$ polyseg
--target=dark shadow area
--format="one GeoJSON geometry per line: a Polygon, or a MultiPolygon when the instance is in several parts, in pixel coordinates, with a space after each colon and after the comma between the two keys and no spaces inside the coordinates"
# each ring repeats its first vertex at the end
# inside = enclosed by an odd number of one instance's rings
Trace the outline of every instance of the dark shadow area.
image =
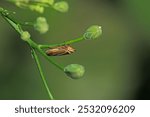
{"type": "Polygon", "coordinates": [[[150,47],[149,42],[148,42],[144,41],[146,42],[140,43],[140,47],[138,47],[137,52],[138,50],[137,55],[137,68],[138,66],[137,70],[139,71],[137,71],[139,75],[140,81],[138,89],[136,93],[135,94],[135,99],[138,100],[146,100],[150,99],[150,47]]]}

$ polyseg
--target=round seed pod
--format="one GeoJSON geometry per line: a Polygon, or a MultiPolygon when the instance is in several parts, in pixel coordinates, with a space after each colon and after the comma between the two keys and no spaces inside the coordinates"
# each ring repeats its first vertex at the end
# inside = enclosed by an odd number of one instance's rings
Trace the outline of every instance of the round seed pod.
{"type": "Polygon", "coordinates": [[[39,31],[42,35],[43,34],[45,33],[49,30],[49,26],[45,17],[38,17],[34,25],[35,30],[39,31]]]}
{"type": "Polygon", "coordinates": [[[39,5],[31,5],[29,6],[30,10],[35,11],[39,13],[43,13],[44,11],[44,7],[39,5]]]}
{"type": "Polygon", "coordinates": [[[27,31],[23,31],[21,34],[21,39],[25,41],[28,41],[26,40],[30,39],[31,36],[29,32],[27,31]]]}
{"type": "Polygon", "coordinates": [[[85,72],[85,68],[81,65],[77,64],[71,64],[69,65],[64,68],[64,73],[65,71],[66,75],[73,79],[78,79],[82,78],[85,72]]]}
{"type": "Polygon", "coordinates": [[[65,1],[62,1],[54,3],[53,8],[58,11],[61,12],[65,13],[66,12],[68,11],[69,7],[68,3],[65,1]]]}
{"type": "Polygon", "coordinates": [[[89,27],[86,31],[83,36],[84,39],[95,39],[102,35],[102,30],[101,26],[96,25],[92,25],[94,26],[89,27]]]}

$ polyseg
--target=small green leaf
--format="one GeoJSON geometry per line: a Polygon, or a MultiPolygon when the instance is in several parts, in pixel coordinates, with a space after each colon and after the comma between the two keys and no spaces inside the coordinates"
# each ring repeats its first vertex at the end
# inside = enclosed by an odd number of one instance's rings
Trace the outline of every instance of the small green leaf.
{"type": "Polygon", "coordinates": [[[69,7],[67,2],[65,1],[59,1],[61,2],[56,2],[53,6],[54,9],[60,12],[63,12],[64,13],[68,11],[69,7]]]}
{"type": "Polygon", "coordinates": [[[95,39],[102,35],[102,30],[101,26],[96,25],[92,25],[94,26],[89,27],[86,31],[83,36],[84,39],[95,39]]]}
{"type": "Polygon", "coordinates": [[[85,72],[85,70],[83,66],[78,64],[71,64],[69,65],[64,68],[64,72],[65,72],[67,76],[71,77],[73,79],[78,79],[82,78],[85,72]]]}

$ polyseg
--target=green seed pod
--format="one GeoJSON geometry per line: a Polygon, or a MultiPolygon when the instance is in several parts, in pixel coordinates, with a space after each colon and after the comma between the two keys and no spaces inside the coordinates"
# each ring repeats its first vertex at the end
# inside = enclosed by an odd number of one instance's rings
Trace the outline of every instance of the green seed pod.
{"type": "Polygon", "coordinates": [[[60,12],[64,12],[63,13],[67,12],[69,8],[68,3],[64,1],[59,1],[61,2],[56,2],[53,6],[54,9],[60,12]]]}
{"type": "Polygon", "coordinates": [[[96,25],[92,25],[94,26],[89,27],[86,31],[83,36],[84,39],[95,39],[102,35],[102,31],[101,26],[96,25]]]}
{"type": "Polygon", "coordinates": [[[71,77],[73,79],[80,79],[82,76],[83,78],[83,76],[85,72],[85,70],[83,66],[78,64],[71,64],[69,65],[64,68],[64,72],[65,72],[67,76],[71,77]]]}
{"type": "Polygon", "coordinates": [[[38,17],[34,25],[35,30],[39,31],[42,35],[43,34],[45,33],[49,30],[49,26],[46,19],[43,17],[38,17]]]}
{"type": "Polygon", "coordinates": [[[31,37],[29,32],[25,31],[21,33],[21,39],[25,41],[27,41],[29,38],[30,40],[30,36],[31,37]]]}
{"type": "Polygon", "coordinates": [[[33,11],[40,12],[38,13],[43,13],[44,11],[44,7],[43,7],[39,5],[29,5],[29,8],[33,11]]]}

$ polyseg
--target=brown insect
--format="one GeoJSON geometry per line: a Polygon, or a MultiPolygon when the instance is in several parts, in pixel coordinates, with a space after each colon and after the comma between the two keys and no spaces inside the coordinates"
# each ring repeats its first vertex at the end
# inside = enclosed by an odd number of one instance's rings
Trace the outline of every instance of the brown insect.
{"type": "Polygon", "coordinates": [[[60,46],[53,48],[48,49],[46,52],[47,55],[50,56],[58,56],[67,55],[75,52],[75,49],[72,47],[68,45],[64,45],[66,46],[60,46]]]}

